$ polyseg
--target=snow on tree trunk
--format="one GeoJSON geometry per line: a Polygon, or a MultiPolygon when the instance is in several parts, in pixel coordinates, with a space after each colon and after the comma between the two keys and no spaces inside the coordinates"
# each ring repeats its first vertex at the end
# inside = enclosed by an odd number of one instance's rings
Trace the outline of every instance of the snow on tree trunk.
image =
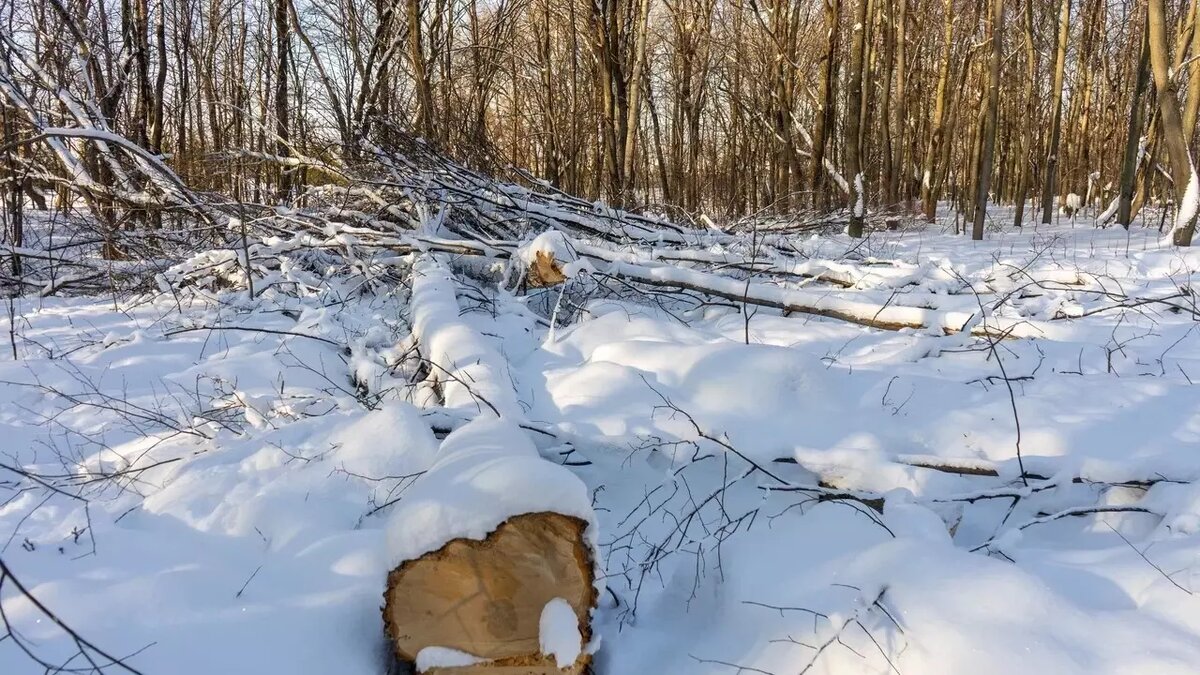
{"type": "MultiPolygon", "coordinates": [[[[500,357],[490,343],[461,319],[453,275],[433,256],[424,256],[413,265],[411,310],[414,336],[423,355],[430,361],[429,379],[435,383],[446,406],[476,418],[446,437],[435,462],[397,505],[388,528],[388,554],[394,568],[388,577],[383,615],[386,630],[398,658],[415,662],[422,673],[507,673],[516,667],[521,673],[582,672],[591,658],[565,645],[562,608],[557,612],[555,649],[543,653],[541,624],[545,608],[553,600],[565,603],[575,620],[581,646],[591,639],[590,620],[601,586],[594,571],[596,528],[587,487],[566,468],[542,458],[520,425],[524,418],[500,357]]],[[[566,255],[561,236],[530,247],[531,257],[549,247],[555,258],[566,255]]]]}
{"type": "Polygon", "coordinates": [[[1200,181],[1197,176],[1194,165],[1190,167],[1190,177],[1182,199],[1179,205],[1171,235],[1172,239],[1176,245],[1185,246],[1190,246],[1200,205],[1200,181]]]}
{"type": "Polygon", "coordinates": [[[852,216],[860,219],[865,216],[864,191],[863,173],[857,173],[854,179],[855,189],[855,201],[852,208],[852,216]]]}

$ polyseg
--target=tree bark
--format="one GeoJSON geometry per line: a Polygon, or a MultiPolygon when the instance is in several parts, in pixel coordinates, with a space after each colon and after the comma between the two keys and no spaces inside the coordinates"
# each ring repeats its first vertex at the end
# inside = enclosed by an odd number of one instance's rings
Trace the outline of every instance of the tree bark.
{"type": "Polygon", "coordinates": [[[945,134],[945,124],[953,43],[954,14],[953,0],[945,0],[943,11],[944,30],[942,56],[937,85],[937,91],[930,135],[925,155],[922,176],[922,202],[926,219],[930,223],[935,221],[938,196],[935,189],[934,171],[940,170],[938,165],[945,134]]]}
{"type": "Polygon", "coordinates": [[[851,237],[858,238],[863,236],[865,213],[865,190],[863,172],[861,164],[861,125],[863,90],[862,84],[864,61],[866,25],[868,18],[869,0],[858,0],[856,14],[856,22],[852,29],[852,39],[849,81],[847,88],[847,106],[845,127],[846,178],[850,184],[850,214],[848,232],[851,237]]]}
{"type": "Polygon", "coordinates": [[[1200,30],[1196,30],[1196,23],[1200,16],[1200,0],[1192,0],[1190,7],[1188,21],[1191,26],[1190,52],[1191,60],[1188,66],[1189,76],[1187,94],[1187,99],[1182,121],[1185,138],[1189,145],[1194,135],[1198,113],[1200,109],[1200,61],[1196,60],[1200,57],[1200,30]]]}
{"type": "MultiPolygon", "coordinates": [[[[1015,201],[1014,226],[1023,227],[1025,209],[1032,170],[1030,159],[1033,140],[1037,131],[1033,124],[1025,124],[1019,132],[1020,143],[1016,159],[1018,165],[1018,180],[1015,201]]],[[[1024,33],[1026,52],[1026,67],[1025,120],[1033,120],[1036,112],[1037,92],[1038,53],[1034,41],[1033,8],[1032,0],[1025,0],[1024,9],[1024,33]]]]}
{"type": "Polygon", "coordinates": [[[989,191],[992,173],[998,112],[1002,50],[1001,39],[1003,28],[1004,0],[992,0],[993,12],[990,24],[991,50],[988,79],[987,111],[983,131],[980,154],[980,167],[977,183],[975,213],[972,231],[972,240],[983,240],[989,191]]]}
{"type": "MultiPolygon", "coordinates": [[[[274,104],[276,147],[276,154],[280,157],[287,157],[291,156],[290,143],[289,105],[289,70],[288,61],[290,36],[287,0],[274,0],[274,22],[277,42],[275,95],[274,104]]],[[[277,190],[277,199],[286,201],[290,196],[292,184],[290,168],[285,166],[280,168],[277,190]]]]}
{"type": "Polygon", "coordinates": [[[825,0],[824,5],[825,10],[826,42],[820,65],[820,78],[813,136],[811,169],[812,181],[811,203],[814,209],[820,208],[828,202],[826,172],[824,165],[826,157],[827,136],[835,118],[836,103],[835,94],[835,61],[838,49],[838,20],[840,9],[840,0],[825,0]]]}
{"type": "Polygon", "coordinates": [[[1149,80],[1149,41],[1148,26],[1143,26],[1140,54],[1136,69],[1135,82],[1130,111],[1120,178],[1120,188],[1117,217],[1118,223],[1128,230],[1132,217],[1132,207],[1138,162],[1141,149],[1142,117],[1145,106],[1142,100],[1149,80]]]}
{"type": "Polygon", "coordinates": [[[417,120],[419,133],[430,141],[436,140],[437,130],[433,116],[433,96],[423,38],[421,0],[406,0],[408,28],[408,43],[410,63],[413,69],[414,86],[416,90],[418,110],[417,120]]]}
{"type": "Polygon", "coordinates": [[[1148,28],[1150,47],[1151,67],[1157,92],[1163,138],[1167,148],[1177,208],[1179,212],[1173,232],[1175,245],[1190,246],[1196,222],[1196,208],[1188,203],[1189,189],[1194,180],[1194,170],[1188,149],[1174,81],[1169,66],[1165,14],[1162,0],[1148,0],[1148,28]]]}
{"type": "Polygon", "coordinates": [[[893,173],[889,185],[889,192],[892,199],[903,198],[907,205],[910,199],[911,171],[907,150],[909,146],[906,140],[908,135],[907,84],[908,80],[907,41],[907,33],[906,29],[908,0],[898,0],[898,9],[894,28],[896,51],[895,55],[896,89],[894,99],[895,121],[893,135],[894,156],[892,161],[893,173]]]}
{"type": "Polygon", "coordinates": [[[1055,184],[1060,148],[1063,88],[1066,57],[1070,26],[1070,0],[1061,0],[1060,15],[1056,36],[1057,43],[1052,90],[1051,125],[1042,195],[1042,223],[1049,224],[1052,220],[1055,192],[1055,184]]]}

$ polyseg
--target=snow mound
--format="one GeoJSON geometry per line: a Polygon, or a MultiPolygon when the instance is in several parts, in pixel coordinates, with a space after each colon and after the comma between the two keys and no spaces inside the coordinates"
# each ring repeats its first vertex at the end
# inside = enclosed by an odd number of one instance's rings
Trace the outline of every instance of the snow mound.
{"type": "Polygon", "coordinates": [[[408,475],[424,470],[434,462],[437,451],[436,439],[416,408],[409,403],[392,401],[337,430],[330,436],[330,442],[336,446],[334,461],[347,472],[374,480],[408,475]]]}
{"type": "Polygon", "coordinates": [[[582,519],[588,523],[588,538],[595,539],[595,522],[587,488],[570,470],[541,458],[527,435],[511,422],[488,416],[481,416],[450,434],[443,442],[435,464],[409,491],[393,513],[387,529],[387,554],[393,566],[417,558],[457,538],[481,540],[511,517],[528,513],[553,512],[582,519]]]}

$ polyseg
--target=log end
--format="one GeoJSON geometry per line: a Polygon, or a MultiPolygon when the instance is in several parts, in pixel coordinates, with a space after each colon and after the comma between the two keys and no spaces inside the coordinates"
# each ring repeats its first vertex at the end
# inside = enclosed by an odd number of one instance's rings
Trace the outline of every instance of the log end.
{"type": "Polygon", "coordinates": [[[402,563],[389,574],[383,609],[384,627],[398,658],[412,663],[424,647],[445,647],[469,654],[488,662],[469,666],[431,668],[425,672],[461,675],[472,673],[495,675],[583,673],[589,660],[585,653],[571,666],[562,670],[540,652],[539,623],[543,609],[554,598],[564,598],[575,612],[584,645],[591,639],[590,614],[596,603],[591,554],[583,536],[588,523],[580,519],[547,511],[510,517],[483,540],[456,539],[419,558],[402,563]]]}
{"type": "Polygon", "coordinates": [[[527,276],[527,282],[530,287],[539,288],[555,286],[564,282],[567,278],[560,263],[552,253],[540,250],[535,252],[535,257],[529,268],[527,276]]]}

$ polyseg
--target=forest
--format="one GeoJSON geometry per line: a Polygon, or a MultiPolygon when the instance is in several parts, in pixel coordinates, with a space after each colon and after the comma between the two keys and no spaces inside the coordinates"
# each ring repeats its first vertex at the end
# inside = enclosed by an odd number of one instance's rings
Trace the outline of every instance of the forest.
{"type": "MultiPolygon", "coordinates": [[[[10,0],[4,9],[5,167],[27,182],[72,193],[81,181],[53,159],[54,129],[69,127],[114,132],[167,163],[184,185],[239,201],[303,204],[309,190],[347,181],[346,171],[376,147],[410,134],[473,169],[496,175],[517,168],[571,195],[694,224],[702,217],[721,223],[768,213],[806,222],[841,212],[857,232],[866,217],[936,216],[939,200],[979,231],[975,214],[988,202],[1016,206],[1010,225],[1050,221],[1056,207],[1085,210],[1101,225],[1131,223],[1145,203],[1185,204],[1200,95],[1196,2],[845,0],[784,2],[689,0],[580,2],[556,0],[358,2],[86,2],[10,0]]],[[[172,200],[133,177],[99,198],[109,229],[122,229],[126,211],[169,210],[172,200]]],[[[103,161],[79,157],[92,183],[113,184],[103,161]]],[[[1194,225],[1184,221],[1178,240],[1186,246],[1194,225]]]]}
{"type": "Polygon", "coordinates": [[[1200,671],[1200,251],[1192,246],[1200,209],[1200,0],[0,0],[0,674],[580,675],[1172,674],[1200,671]]]}

